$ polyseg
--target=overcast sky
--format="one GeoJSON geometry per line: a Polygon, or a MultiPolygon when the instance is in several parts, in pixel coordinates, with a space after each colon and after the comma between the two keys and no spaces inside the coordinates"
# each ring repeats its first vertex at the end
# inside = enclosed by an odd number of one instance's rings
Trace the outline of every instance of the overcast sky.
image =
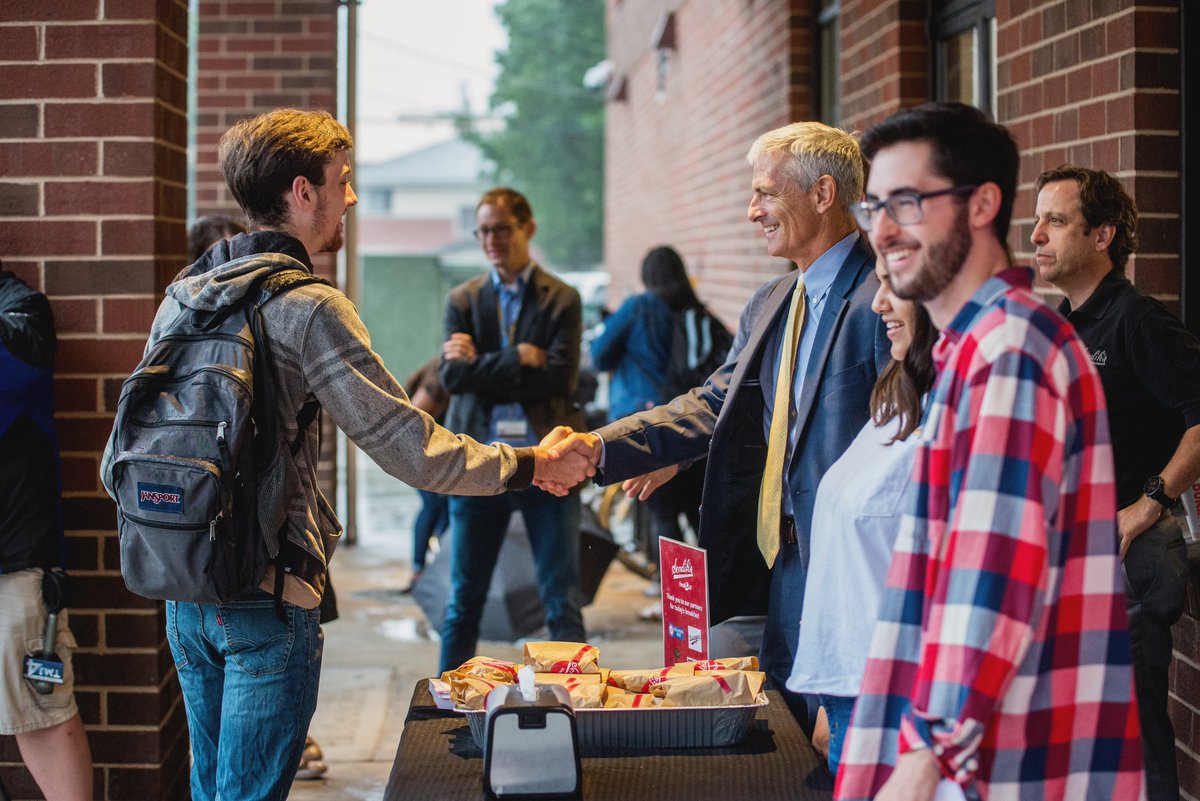
{"type": "Polygon", "coordinates": [[[505,45],[505,34],[492,12],[497,0],[439,0],[435,3],[404,0],[364,0],[359,11],[358,126],[356,132],[356,158],[364,162],[377,162],[454,136],[452,124],[429,119],[462,109],[464,93],[474,113],[484,113],[497,70],[493,53],[505,45]]]}

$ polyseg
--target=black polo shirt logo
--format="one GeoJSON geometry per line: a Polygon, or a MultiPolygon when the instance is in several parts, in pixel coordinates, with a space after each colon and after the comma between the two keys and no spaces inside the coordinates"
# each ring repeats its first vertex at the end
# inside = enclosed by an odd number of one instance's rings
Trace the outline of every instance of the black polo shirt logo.
{"type": "Polygon", "coordinates": [[[1102,367],[1106,364],[1108,356],[1106,350],[1098,350],[1091,353],[1091,360],[1095,366],[1102,367]]]}

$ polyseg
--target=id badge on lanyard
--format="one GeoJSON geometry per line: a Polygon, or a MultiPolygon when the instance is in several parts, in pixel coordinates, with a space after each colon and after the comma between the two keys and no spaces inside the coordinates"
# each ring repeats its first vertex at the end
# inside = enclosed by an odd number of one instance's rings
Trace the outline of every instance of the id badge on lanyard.
{"type": "MultiPolygon", "coordinates": [[[[515,447],[521,447],[538,444],[533,435],[522,405],[518,402],[499,404],[492,408],[490,432],[490,441],[507,443],[515,447]]],[[[497,300],[497,316],[501,323],[502,346],[508,347],[515,338],[519,307],[515,309],[507,308],[497,300]]]]}
{"type": "Polygon", "coordinates": [[[491,437],[493,441],[500,441],[516,446],[521,446],[532,444],[529,424],[522,407],[519,403],[509,403],[495,406],[492,411],[491,428],[491,437]]]}

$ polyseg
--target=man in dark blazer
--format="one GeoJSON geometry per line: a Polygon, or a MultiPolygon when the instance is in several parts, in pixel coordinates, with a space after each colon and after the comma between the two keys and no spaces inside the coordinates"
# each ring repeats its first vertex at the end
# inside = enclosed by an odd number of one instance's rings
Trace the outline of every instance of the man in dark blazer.
{"type": "MultiPolygon", "coordinates": [[[[772,680],[783,691],[794,660],[809,556],[810,525],[816,488],[826,469],[842,454],[869,417],[869,397],[878,373],[890,358],[885,326],[869,306],[878,286],[873,258],[849,210],[863,195],[863,160],[856,140],[847,133],[816,123],[797,123],[762,135],[748,152],[754,180],[748,218],[763,228],[769,254],[789,259],[798,268],[761,286],[744,308],[728,361],[701,386],[665,405],[615,421],[591,434],[577,434],[551,451],[585,450],[598,464],[597,482],[612,483],[708,455],[699,532],[700,544],[708,550],[710,617],[713,624],[735,616],[767,614],[759,660],[772,680]],[[807,309],[794,362],[779,525],[777,554],[770,567],[759,547],[757,525],[782,343],[793,292],[802,276],[807,309]]],[[[803,723],[809,723],[804,700],[785,691],[789,704],[803,723]]]]}
{"type": "MultiPolygon", "coordinates": [[[[514,190],[501,187],[487,191],[477,206],[475,234],[493,269],[452,289],[446,306],[440,377],[451,395],[445,427],[487,443],[502,441],[517,447],[536,444],[557,424],[583,426],[583,416],[573,400],[579,373],[582,301],[575,290],[535,264],[530,257],[530,241],[537,227],[527,198],[514,190]]],[[[451,497],[451,592],[441,630],[440,671],[452,670],[475,654],[480,622],[490,581],[512,512],[521,511],[533,553],[540,594],[551,639],[581,642],[585,639],[579,578],[579,499],[577,491],[561,497],[534,488],[493,497],[451,497]]]]}

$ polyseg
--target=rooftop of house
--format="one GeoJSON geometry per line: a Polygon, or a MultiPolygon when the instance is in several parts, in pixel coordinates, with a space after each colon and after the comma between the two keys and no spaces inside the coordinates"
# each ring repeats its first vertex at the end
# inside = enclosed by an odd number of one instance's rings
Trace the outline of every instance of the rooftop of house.
{"type": "Polygon", "coordinates": [[[356,166],[355,184],[361,188],[384,187],[441,187],[476,186],[480,185],[484,164],[484,157],[476,146],[460,139],[452,139],[380,162],[360,164],[356,166]]]}

